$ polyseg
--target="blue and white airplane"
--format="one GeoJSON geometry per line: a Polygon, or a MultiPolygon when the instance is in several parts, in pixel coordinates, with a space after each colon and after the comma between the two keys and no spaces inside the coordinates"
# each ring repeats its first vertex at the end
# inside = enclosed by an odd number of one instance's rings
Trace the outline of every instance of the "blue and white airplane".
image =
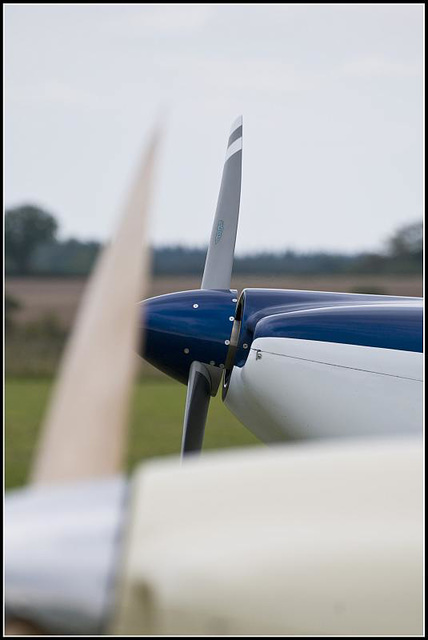
{"type": "Polygon", "coordinates": [[[142,325],[145,337],[143,356],[157,368],[188,386],[182,449],[185,453],[201,449],[209,399],[217,393],[223,371],[223,399],[226,405],[245,426],[266,442],[332,437],[421,433],[422,424],[423,314],[422,299],[390,296],[292,290],[244,289],[240,296],[230,288],[239,211],[241,184],[243,125],[241,116],[233,124],[229,138],[219,197],[200,290],[169,294],[147,300],[142,305],[142,325]]]}

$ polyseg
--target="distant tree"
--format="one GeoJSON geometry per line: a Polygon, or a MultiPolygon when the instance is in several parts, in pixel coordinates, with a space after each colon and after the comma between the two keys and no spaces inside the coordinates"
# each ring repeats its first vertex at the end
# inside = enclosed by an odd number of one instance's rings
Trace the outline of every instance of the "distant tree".
{"type": "Polygon", "coordinates": [[[32,272],[38,274],[86,276],[91,270],[101,247],[100,242],[90,241],[82,241],[71,238],[67,240],[44,243],[38,246],[34,253],[32,264],[32,272]]]}
{"type": "Polygon", "coordinates": [[[27,274],[30,269],[31,259],[35,250],[40,244],[53,241],[58,227],[57,222],[53,216],[39,208],[31,205],[24,205],[6,211],[5,220],[5,249],[7,264],[9,266],[13,265],[14,271],[20,274],[27,274]]]}
{"type": "Polygon", "coordinates": [[[396,231],[387,243],[387,256],[388,270],[403,273],[422,273],[423,263],[423,225],[421,221],[402,226],[396,231]]]}
{"type": "Polygon", "coordinates": [[[422,257],[423,245],[423,228],[422,221],[405,225],[400,227],[389,240],[388,247],[390,255],[397,257],[407,257],[409,256],[422,257]]]}

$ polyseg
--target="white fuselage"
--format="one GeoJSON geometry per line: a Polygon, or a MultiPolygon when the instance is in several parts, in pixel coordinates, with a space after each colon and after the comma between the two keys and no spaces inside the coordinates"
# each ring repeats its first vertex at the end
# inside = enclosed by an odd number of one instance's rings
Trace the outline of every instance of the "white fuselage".
{"type": "Polygon", "coordinates": [[[416,434],[422,432],[423,354],[417,352],[279,337],[262,337],[253,341],[245,366],[233,368],[225,401],[228,407],[243,424],[265,442],[271,442],[292,439],[371,435],[416,434]]]}

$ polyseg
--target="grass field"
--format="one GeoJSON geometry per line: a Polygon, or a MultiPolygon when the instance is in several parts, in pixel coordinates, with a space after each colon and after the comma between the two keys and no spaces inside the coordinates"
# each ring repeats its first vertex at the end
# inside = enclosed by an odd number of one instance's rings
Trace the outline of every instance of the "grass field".
{"type": "MultiPolygon", "coordinates": [[[[127,469],[131,469],[139,462],[147,458],[178,453],[180,449],[182,425],[186,388],[180,384],[162,378],[141,380],[135,386],[130,419],[130,431],[128,448],[127,469]]],[[[5,440],[6,488],[20,486],[26,482],[37,437],[52,384],[50,379],[28,379],[6,379],[5,393],[6,401],[5,415],[6,419],[5,440]]],[[[204,449],[243,446],[261,443],[241,425],[224,406],[219,395],[211,401],[204,443],[204,449]]]]}

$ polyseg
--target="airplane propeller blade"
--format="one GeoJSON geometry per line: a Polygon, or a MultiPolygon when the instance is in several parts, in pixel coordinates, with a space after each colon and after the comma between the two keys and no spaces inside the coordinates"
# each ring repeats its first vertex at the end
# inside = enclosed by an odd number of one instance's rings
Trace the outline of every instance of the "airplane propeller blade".
{"type": "Polygon", "coordinates": [[[241,189],[242,165],[243,119],[240,115],[234,122],[231,129],[226,154],[220,190],[204,270],[201,286],[202,289],[230,289],[239,214],[241,189]]]}
{"type": "Polygon", "coordinates": [[[228,142],[219,195],[200,289],[163,295],[144,301],[141,328],[145,337],[140,353],[152,365],[188,386],[182,441],[182,454],[195,453],[201,449],[210,397],[216,395],[230,353],[237,301],[237,292],[230,289],[240,203],[242,168],[242,146],[243,126],[241,115],[232,126],[228,142]]]}
{"type": "Polygon", "coordinates": [[[199,362],[195,361],[191,364],[187,389],[186,404],[183,428],[182,449],[182,455],[189,453],[196,453],[200,451],[202,447],[203,439],[211,392],[211,377],[207,366],[199,362]]]}
{"type": "MultiPolygon", "coordinates": [[[[219,195],[208,248],[201,285],[201,289],[230,289],[239,214],[242,173],[243,118],[239,116],[232,125],[229,137],[219,195]]],[[[190,368],[183,430],[182,455],[199,452],[202,445],[210,397],[216,395],[222,375],[222,369],[194,361],[190,368]]]]}
{"type": "Polygon", "coordinates": [[[85,293],[74,328],[65,353],[44,425],[32,474],[32,481],[37,484],[72,481],[118,473],[122,467],[128,404],[135,367],[135,351],[137,344],[138,320],[135,307],[147,285],[148,253],[146,242],[146,222],[152,186],[154,164],[159,135],[156,130],[138,172],[114,239],[104,250],[98,261],[85,293]]]}
{"type": "Polygon", "coordinates": [[[134,350],[137,344],[138,326],[136,303],[146,288],[148,276],[148,253],[146,239],[146,228],[159,135],[157,130],[153,135],[120,220],[116,235],[99,257],[89,283],[67,348],[42,432],[32,474],[33,485],[7,495],[6,562],[6,634],[33,632],[26,622],[32,622],[37,633],[98,633],[103,631],[113,592],[113,577],[123,518],[123,509],[127,483],[121,472],[126,433],[127,409],[136,362],[134,350]]]}

